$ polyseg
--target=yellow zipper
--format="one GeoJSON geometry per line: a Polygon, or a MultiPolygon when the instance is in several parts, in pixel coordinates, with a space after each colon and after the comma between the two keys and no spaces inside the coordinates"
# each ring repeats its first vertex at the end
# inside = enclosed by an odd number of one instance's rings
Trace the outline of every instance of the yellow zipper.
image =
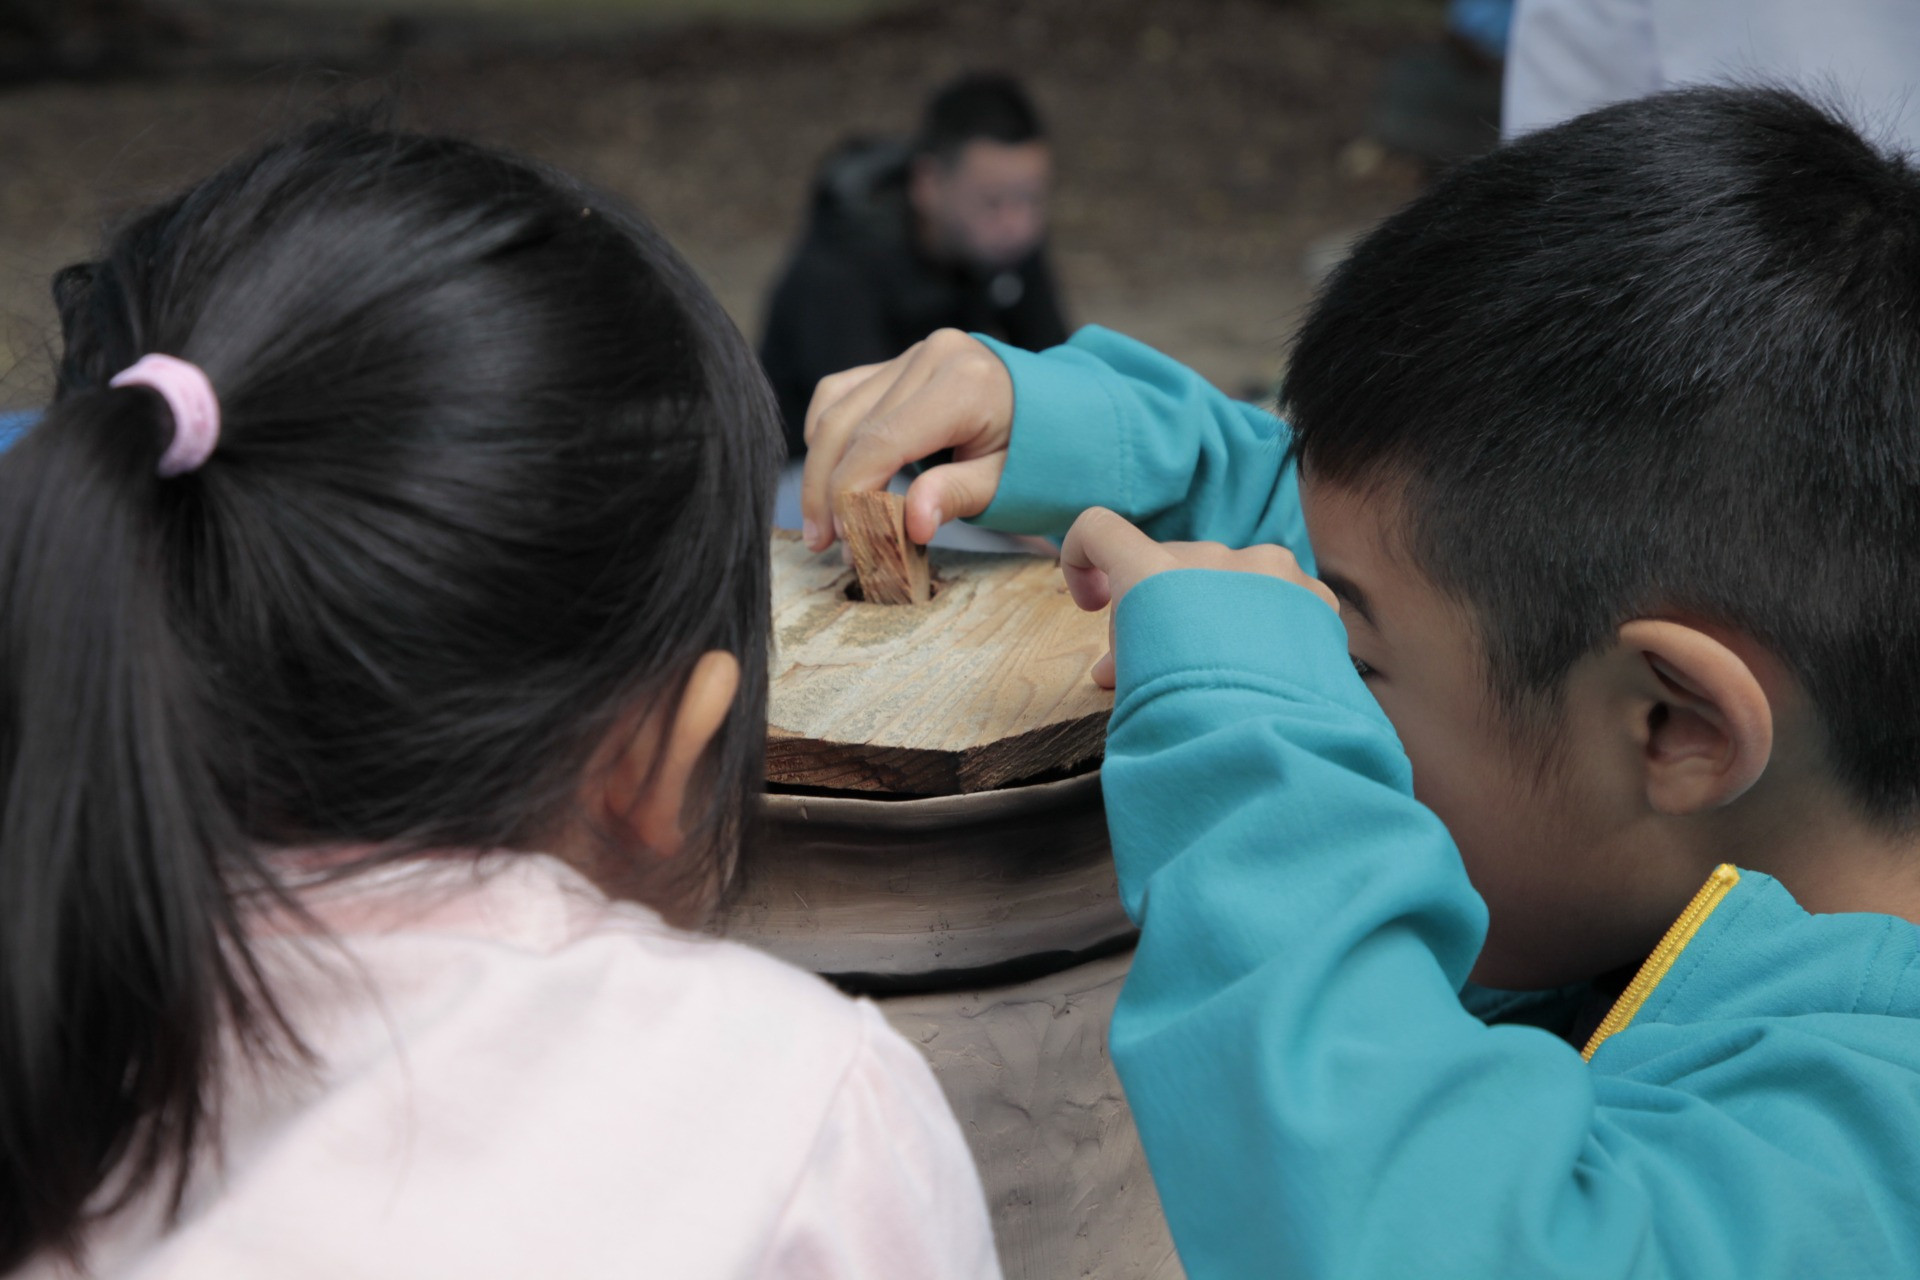
{"type": "Polygon", "coordinates": [[[1590,1061],[1598,1047],[1608,1038],[1628,1026],[1704,923],[1740,878],[1737,868],[1730,864],[1719,865],[1671,926],[1595,1031],[1582,1052],[1582,1058],[1590,1061]]]}

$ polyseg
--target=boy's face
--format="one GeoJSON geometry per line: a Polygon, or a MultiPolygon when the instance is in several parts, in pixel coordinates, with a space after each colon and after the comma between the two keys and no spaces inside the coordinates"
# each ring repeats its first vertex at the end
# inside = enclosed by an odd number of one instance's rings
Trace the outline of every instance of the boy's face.
{"type": "Polygon", "coordinates": [[[1302,501],[1321,577],[1340,599],[1351,653],[1411,759],[1416,797],[1442,819],[1459,848],[1470,878],[1490,908],[1489,938],[1472,974],[1474,981],[1497,987],[1539,988],[1592,978],[1645,957],[1697,884],[1678,876],[1648,819],[1636,745],[1595,663],[1578,663],[1568,678],[1563,714],[1536,743],[1523,742],[1504,719],[1488,679],[1482,643],[1467,608],[1441,592],[1396,545],[1398,502],[1391,496],[1313,482],[1302,476],[1302,501]]]}

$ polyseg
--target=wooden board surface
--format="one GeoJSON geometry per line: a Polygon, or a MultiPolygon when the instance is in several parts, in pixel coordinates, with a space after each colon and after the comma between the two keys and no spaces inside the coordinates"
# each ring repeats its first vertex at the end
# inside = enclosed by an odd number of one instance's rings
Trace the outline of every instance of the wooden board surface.
{"type": "Polygon", "coordinates": [[[910,795],[959,795],[1088,765],[1101,755],[1112,695],[1092,684],[1087,672],[1106,648],[1106,617],[1078,610],[1053,561],[1033,556],[932,550],[935,597],[925,605],[873,605],[847,598],[853,575],[836,548],[815,556],[792,534],[776,534],[773,549],[773,654],[767,776],[772,783],[910,795]]]}

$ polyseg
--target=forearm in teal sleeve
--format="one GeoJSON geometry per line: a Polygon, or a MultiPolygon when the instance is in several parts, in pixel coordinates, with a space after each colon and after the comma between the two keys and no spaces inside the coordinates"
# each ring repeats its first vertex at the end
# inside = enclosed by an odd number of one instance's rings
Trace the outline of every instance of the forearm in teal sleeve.
{"type": "MultiPolygon", "coordinates": [[[[1192,1278],[1570,1277],[1594,1280],[1661,1274],[1645,1174],[1623,1177],[1620,1165],[1664,1167],[1659,1149],[1597,1111],[1593,1076],[1571,1046],[1533,1027],[1488,1027],[1463,1010],[1457,996],[1485,935],[1485,912],[1445,828],[1411,796],[1409,767],[1391,728],[1350,666],[1338,618],[1306,590],[1252,575],[1189,570],[1150,577],[1122,600],[1116,621],[1119,686],[1104,769],[1108,811],[1123,897],[1144,931],[1111,1031],[1112,1047],[1183,1261],[1192,1278]]],[[[1737,1138],[1695,1121],[1691,1136],[1708,1161],[1737,1138]]],[[[1709,1240],[1692,1275],[1723,1275],[1709,1240]]]]}
{"type": "Polygon", "coordinates": [[[1270,413],[1223,395],[1193,371],[1142,343],[1090,325],[1062,346],[1034,354],[983,337],[1007,367],[1014,384],[1014,421],[1008,461],[997,496],[979,522],[995,529],[1059,537],[1084,509],[1098,505],[1117,510],[1159,540],[1210,540],[1238,547],[1269,543],[1287,546],[1311,569],[1312,561],[1284,424],[1270,413]]]}

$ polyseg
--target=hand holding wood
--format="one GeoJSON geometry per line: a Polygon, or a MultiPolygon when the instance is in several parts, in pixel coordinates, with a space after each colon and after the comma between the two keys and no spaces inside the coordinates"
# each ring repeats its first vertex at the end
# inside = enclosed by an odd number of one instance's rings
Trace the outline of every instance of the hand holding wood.
{"type": "Polygon", "coordinates": [[[927,469],[914,480],[907,494],[905,525],[920,542],[929,542],[944,521],[977,515],[993,501],[1006,463],[1014,410],[1012,381],[1004,365],[984,343],[956,330],[940,330],[885,364],[864,366],[822,379],[807,413],[805,437],[809,446],[801,490],[806,543],[817,552],[835,541],[833,495],[847,490],[880,490],[901,468],[949,449],[953,460],[927,469]]]}

